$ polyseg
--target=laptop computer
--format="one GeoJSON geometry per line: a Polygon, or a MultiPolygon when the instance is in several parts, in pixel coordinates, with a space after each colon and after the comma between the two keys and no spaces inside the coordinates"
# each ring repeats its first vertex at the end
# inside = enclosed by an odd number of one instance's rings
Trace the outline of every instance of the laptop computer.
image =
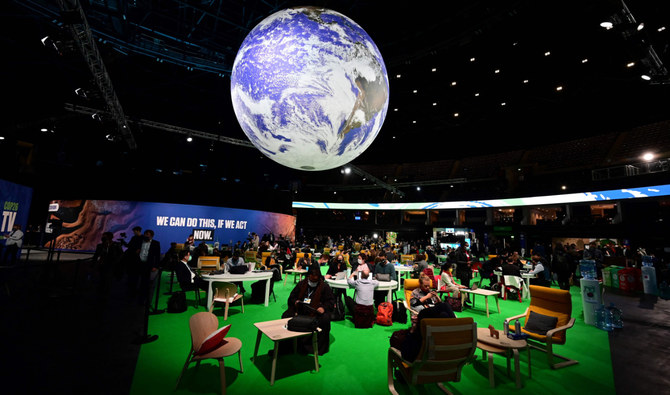
{"type": "Polygon", "coordinates": [[[335,274],[335,280],[342,280],[346,278],[346,272],[342,271],[335,274]]]}

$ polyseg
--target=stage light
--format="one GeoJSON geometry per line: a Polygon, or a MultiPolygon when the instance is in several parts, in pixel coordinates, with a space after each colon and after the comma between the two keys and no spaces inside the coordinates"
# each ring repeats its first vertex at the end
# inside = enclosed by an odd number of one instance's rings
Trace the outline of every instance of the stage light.
{"type": "Polygon", "coordinates": [[[81,88],[76,88],[74,92],[75,92],[75,94],[82,97],[87,98],[87,95],[85,91],[81,88]]]}
{"type": "Polygon", "coordinates": [[[192,143],[193,139],[191,136],[187,136],[186,141],[190,143],[191,141],[192,143]]]}
{"type": "Polygon", "coordinates": [[[652,153],[645,153],[642,157],[642,159],[646,161],[650,161],[654,159],[655,155],[652,153]]]}
{"type": "Polygon", "coordinates": [[[5,140],[5,137],[4,136],[0,136],[0,140],[5,140]]]}
{"type": "Polygon", "coordinates": [[[344,170],[344,174],[350,174],[351,172],[351,168],[347,167],[345,167],[344,170]]]}
{"type": "Polygon", "coordinates": [[[600,23],[600,26],[608,30],[612,29],[614,25],[613,24],[611,21],[605,21],[600,23]]]}
{"type": "Polygon", "coordinates": [[[645,80],[646,81],[650,81],[651,79],[652,78],[648,75],[644,74],[642,76],[641,74],[641,79],[645,80]]]}

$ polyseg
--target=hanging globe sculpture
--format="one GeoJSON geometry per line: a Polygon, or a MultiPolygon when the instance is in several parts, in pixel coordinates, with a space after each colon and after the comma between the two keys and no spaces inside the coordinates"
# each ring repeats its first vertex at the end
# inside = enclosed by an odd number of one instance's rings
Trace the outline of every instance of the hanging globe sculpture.
{"type": "Polygon", "coordinates": [[[296,169],[312,171],[332,169],[352,161],[370,146],[378,134],[386,115],[389,97],[388,75],[379,50],[366,32],[351,19],[340,13],[326,9],[311,7],[296,7],[277,12],[264,19],[247,35],[237,54],[231,75],[231,97],[236,116],[241,127],[250,140],[264,155],[285,166],[296,169]]]}

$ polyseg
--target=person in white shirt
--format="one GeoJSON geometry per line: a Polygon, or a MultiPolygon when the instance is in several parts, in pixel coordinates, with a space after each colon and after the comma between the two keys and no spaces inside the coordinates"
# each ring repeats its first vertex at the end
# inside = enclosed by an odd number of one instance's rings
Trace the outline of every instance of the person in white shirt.
{"type": "Polygon", "coordinates": [[[208,282],[194,272],[188,263],[191,258],[189,249],[180,250],[179,256],[180,262],[176,265],[175,270],[179,284],[184,291],[191,290],[197,287],[206,291],[208,290],[208,282]]]}
{"type": "Polygon", "coordinates": [[[21,225],[17,224],[14,224],[11,232],[6,236],[5,245],[5,251],[3,261],[5,265],[10,264],[15,265],[17,260],[17,256],[22,246],[24,234],[21,229],[21,225]]]}

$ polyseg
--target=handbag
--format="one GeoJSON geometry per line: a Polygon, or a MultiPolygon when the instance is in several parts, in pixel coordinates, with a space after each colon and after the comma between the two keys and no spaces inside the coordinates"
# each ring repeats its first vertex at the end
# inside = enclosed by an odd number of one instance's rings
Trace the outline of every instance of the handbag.
{"type": "Polygon", "coordinates": [[[173,293],[168,300],[167,309],[168,313],[179,313],[183,312],[187,310],[186,297],[184,291],[178,291],[173,293]]]}
{"type": "Polygon", "coordinates": [[[448,297],[447,296],[446,301],[451,307],[452,311],[457,312],[462,312],[463,309],[462,304],[460,297],[448,297]]]}
{"type": "Polygon", "coordinates": [[[377,274],[376,275],[376,279],[379,281],[391,281],[391,275],[386,273],[379,273],[377,274]]]}
{"type": "Polygon", "coordinates": [[[307,315],[297,315],[288,320],[287,324],[287,328],[289,331],[302,332],[313,332],[317,329],[318,325],[318,318],[307,315]]]}

